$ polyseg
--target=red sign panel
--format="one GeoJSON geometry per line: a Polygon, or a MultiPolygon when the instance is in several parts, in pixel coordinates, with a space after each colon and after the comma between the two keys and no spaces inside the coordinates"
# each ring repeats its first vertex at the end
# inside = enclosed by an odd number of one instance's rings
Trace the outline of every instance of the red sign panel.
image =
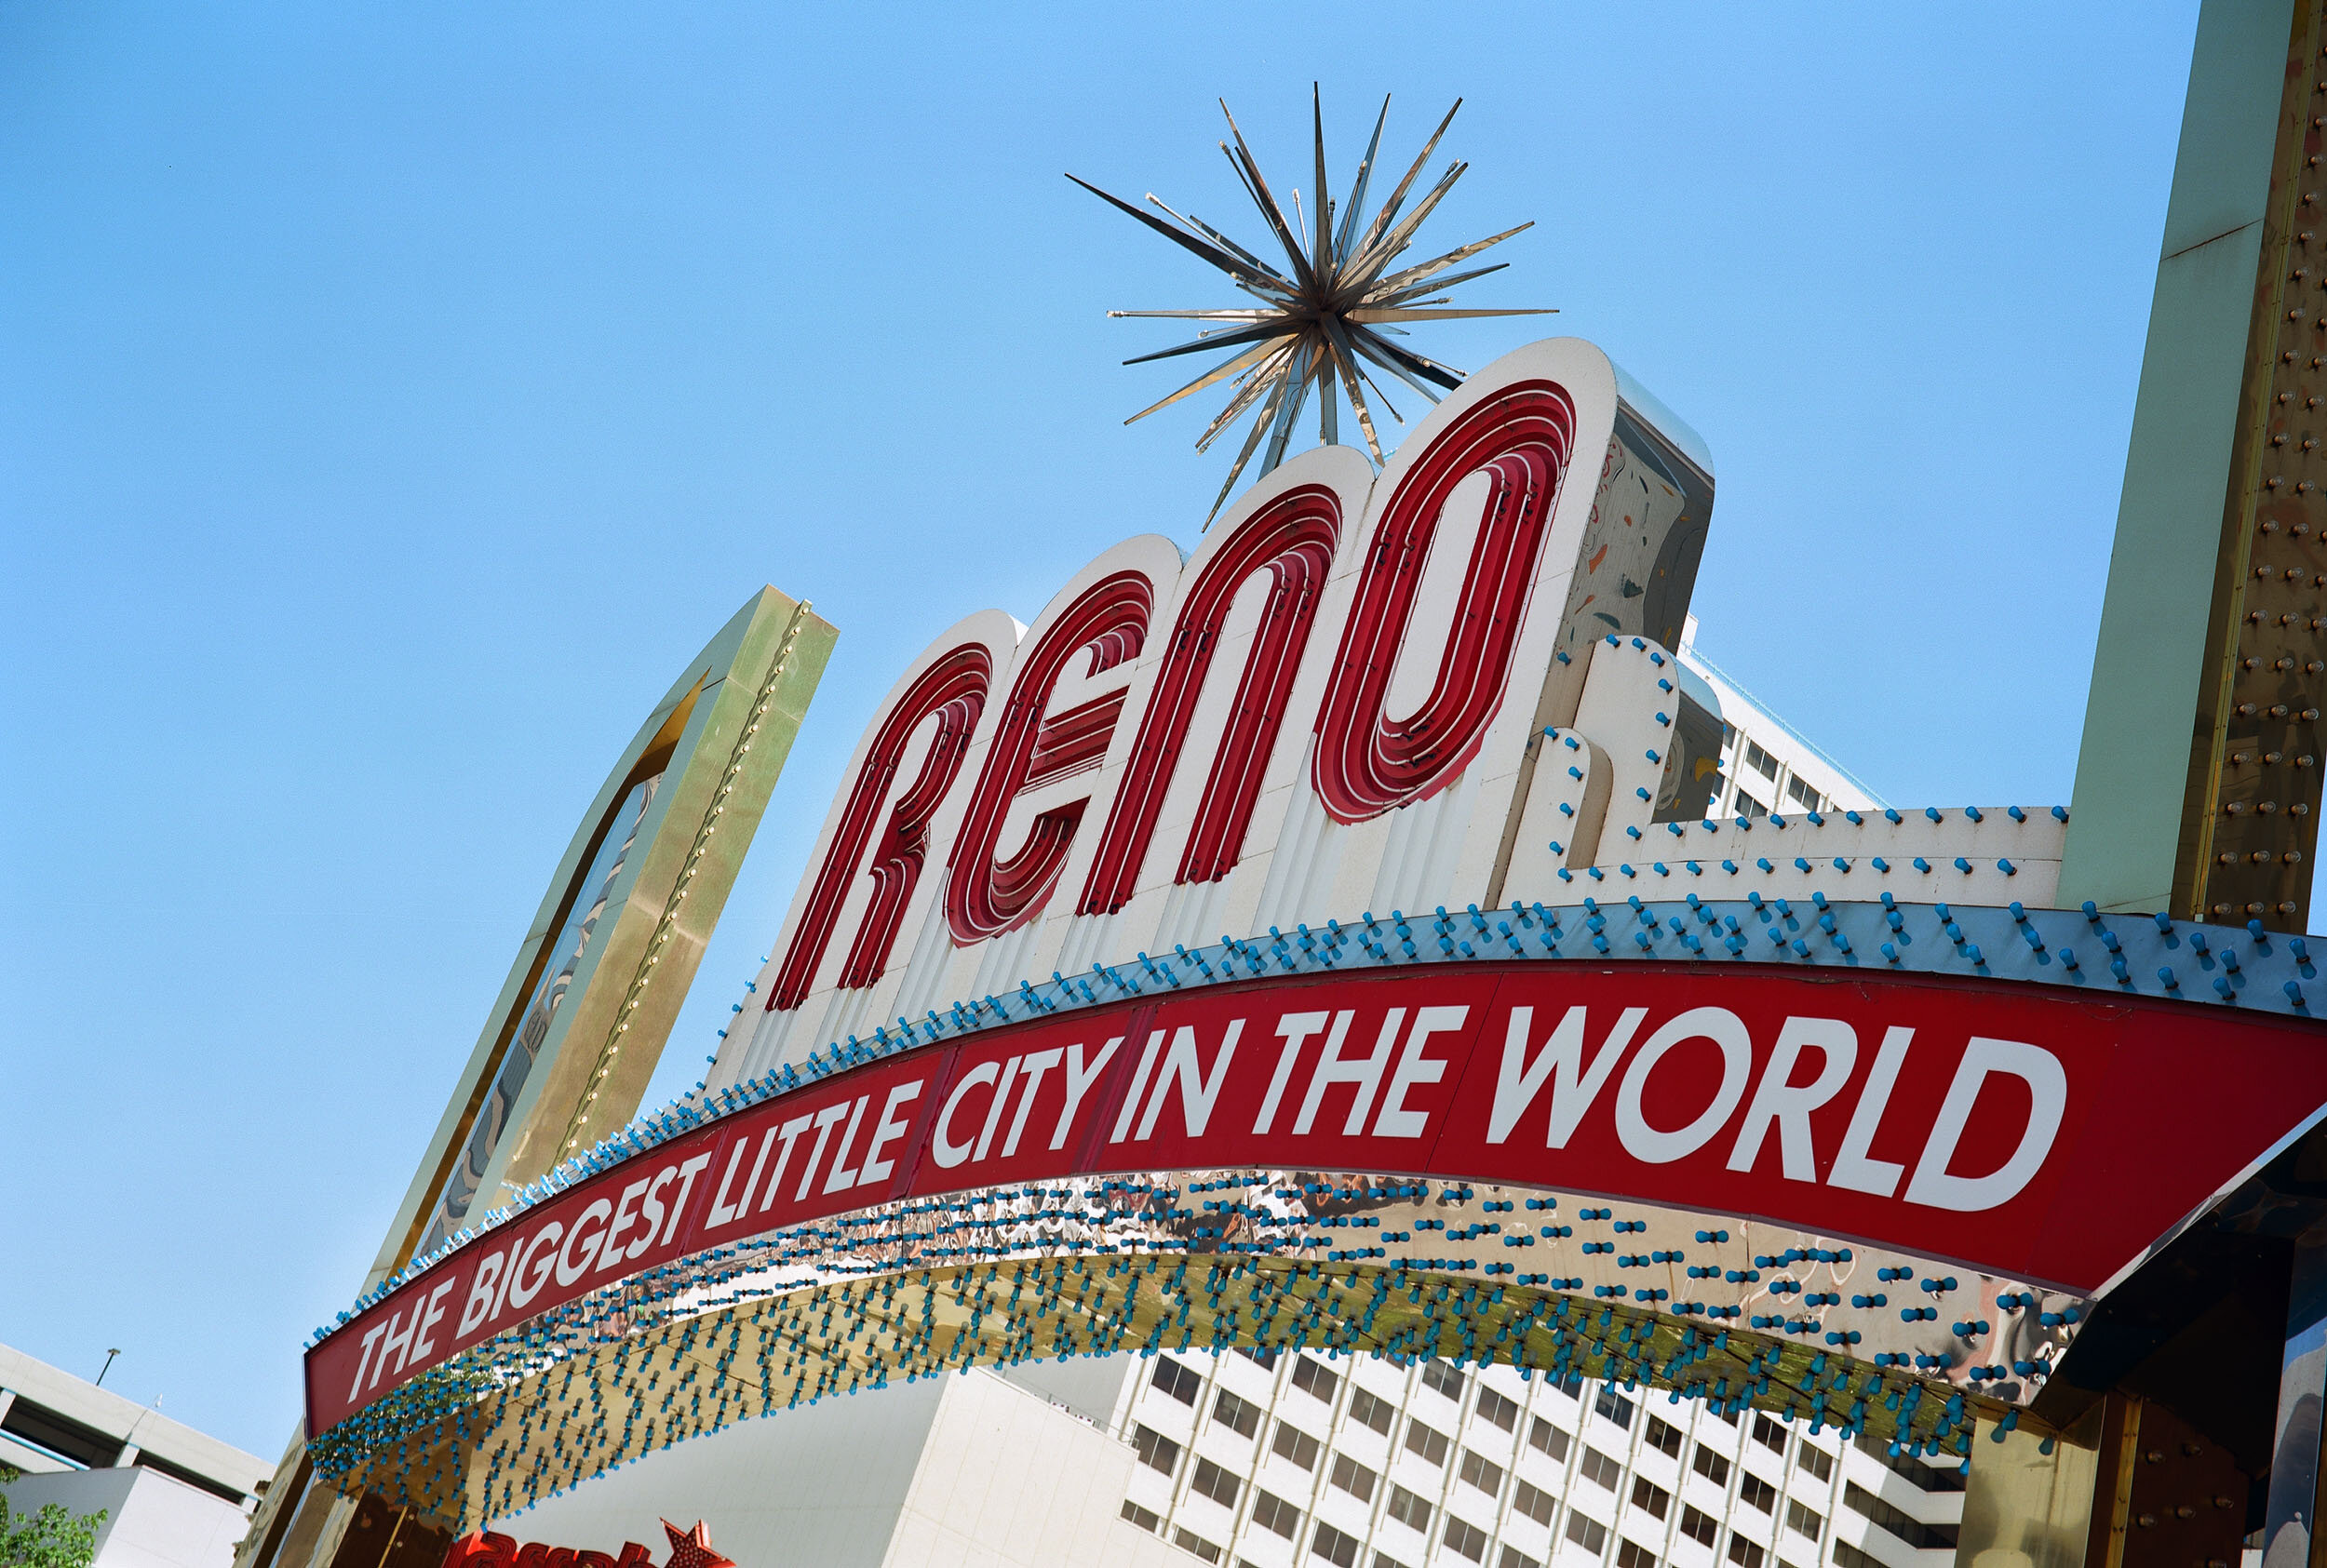
{"type": "Polygon", "coordinates": [[[374,1305],[307,1355],[308,1430],[319,1432],[466,1347],[644,1268],[799,1222],[904,1198],[1103,1173],[1238,1167],[1380,1173],[1530,1186],[1766,1220],[2089,1294],[2327,1105],[2327,1040],[2305,1024],[2192,1006],[2005,984],[1834,972],[1725,970],[1634,963],[1439,966],[1257,982],[1032,1021],[839,1075],[751,1107],[605,1171],[489,1233],[374,1305]]]}

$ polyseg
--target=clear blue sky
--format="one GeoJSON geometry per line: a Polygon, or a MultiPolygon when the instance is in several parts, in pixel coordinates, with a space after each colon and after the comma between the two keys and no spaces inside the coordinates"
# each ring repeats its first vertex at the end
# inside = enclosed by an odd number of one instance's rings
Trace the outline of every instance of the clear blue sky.
{"type": "MultiPolygon", "coordinates": [[[[683,660],[761,583],[811,597],[843,631],[838,653],[656,1081],[657,1099],[688,1085],[779,921],[846,750],[905,658],[962,613],[994,604],[1026,618],[1089,555],[1145,529],[1191,542],[1223,467],[1188,449],[1206,409],[1120,423],[1177,382],[1117,361],[1174,340],[1105,309],[1231,303],[1209,273],[1065,182],[1064,169],[1251,231],[1215,141],[1225,94],[1278,181],[1305,187],[1308,85],[1322,80],[1338,182],[1384,90],[1396,91],[1389,145],[1407,157],[1451,98],[1468,100],[1446,149],[1476,166],[1429,228],[1450,244],[1534,218],[1471,303],[1554,304],[1705,435],[1720,492],[1697,600],[1706,651],[1895,801],[2051,803],[2067,798],[2194,25],[2195,0],[2072,8],[1326,5],[1002,7],[15,4],[0,7],[0,713],[13,838],[0,868],[1,1340],[87,1375],[122,1347],[109,1386],[272,1457],[296,1419],[298,1342],[357,1285],[558,855],[615,754],[683,660]]],[[[1469,369],[1547,328],[1508,321],[1437,329],[1427,351],[1469,369]]]]}

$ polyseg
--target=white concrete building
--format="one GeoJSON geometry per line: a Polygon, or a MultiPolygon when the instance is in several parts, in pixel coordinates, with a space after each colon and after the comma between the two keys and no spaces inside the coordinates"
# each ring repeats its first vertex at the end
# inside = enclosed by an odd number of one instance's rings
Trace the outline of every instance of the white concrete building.
{"type": "Polygon", "coordinates": [[[939,1563],[1009,1568],[1177,1568],[1190,1560],[1122,1515],[1142,1458],[1109,1421],[1143,1362],[1129,1356],[963,1374],[826,1400],[652,1454],[490,1527],[520,1541],[615,1553],[632,1540],[661,1551],[660,1520],[708,1525],[713,1547],[746,1568],[812,1562],[822,1568],[914,1568],[939,1563]]]}
{"type": "Polygon", "coordinates": [[[1962,1502],[1960,1475],[1752,1414],[1728,1420],[1695,1402],[1577,1379],[1557,1386],[1502,1366],[1460,1371],[1441,1361],[1404,1367],[1380,1358],[1338,1360],[1238,1352],[1223,1356],[1157,1355],[1125,1387],[1115,1428],[1138,1457],[1123,1499],[1123,1517],[1203,1562],[1247,1568],[1292,1568],[1315,1561],[1341,1568],[1938,1568],[1952,1561],[1962,1502]]]}
{"type": "Polygon", "coordinates": [[[94,1568],[228,1568],[273,1465],[86,1380],[0,1345],[0,1462],[24,1473],[5,1490],[11,1510],[27,1515],[53,1503],[76,1515],[106,1514],[98,1531],[94,1568]]]}
{"type": "Polygon", "coordinates": [[[1684,672],[1683,693],[1723,722],[1719,784],[1707,813],[1717,819],[1820,811],[1875,810],[1887,804],[1852,773],[1759,703],[1696,648],[1697,621],[1692,615],[1687,619],[1679,658],[1684,672]]]}

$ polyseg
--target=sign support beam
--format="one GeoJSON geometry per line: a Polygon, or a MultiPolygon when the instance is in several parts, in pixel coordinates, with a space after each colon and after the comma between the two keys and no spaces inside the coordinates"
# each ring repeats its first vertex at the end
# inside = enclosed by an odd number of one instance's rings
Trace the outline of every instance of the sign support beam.
{"type": "Polygon", "coordinates": [[[2320,0],[2276,6],[2210,0],[2199,19],[2078,764],[2060,899],[2123,911],[2170,910],[2190,918],[2302,931],[2320,801],[2320,706],[2326,605],[2326,457],[2314,450],[2327,426],[2327,297],[2320,291],[2327,253],[2319,155],[2327,87],[2320,0]]]}

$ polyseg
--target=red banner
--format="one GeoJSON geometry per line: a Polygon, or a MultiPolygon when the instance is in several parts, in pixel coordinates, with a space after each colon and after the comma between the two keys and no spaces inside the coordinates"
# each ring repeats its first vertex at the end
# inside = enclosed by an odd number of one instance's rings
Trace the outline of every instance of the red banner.
{"type": "Polygon", "coordinates": [[[2008,984],[1818,971],[1740,971],[1634,963],[1433,966],[1215,986],[1000,1028],[816,1081],[636,1156],[489,1232],[371,1307],[307,1354],[308,1431],[319,1432],[469,1346],[645,1268],[800,1222],[905,1198],[1105,1173],[1247,1167],[1398,1174],[1527,1186],[1770,1221],[2082,1293],[2094,1292],[2327,1104],[2327,1052],[2317,1026],[2193,1006],[2008,984]]]}

